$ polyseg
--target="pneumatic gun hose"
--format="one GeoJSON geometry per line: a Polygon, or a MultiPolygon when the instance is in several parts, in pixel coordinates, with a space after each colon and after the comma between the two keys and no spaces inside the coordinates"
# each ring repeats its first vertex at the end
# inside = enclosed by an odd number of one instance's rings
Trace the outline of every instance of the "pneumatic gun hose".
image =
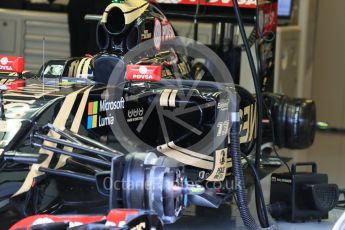
{"type": "Polygon", "coordinates": [[[237,200],[237,204],[239,209],[240,214],[246,228],[250,230],[271,229],[275,229],[275,226],[273,225],[268,228],[262,228],[257,225],[249,210],[248,205],[244,176],[242,168],[240,146],[240,140],[239,136],[240,130],[240,117],[238,112],[233,112],[231,121],[233,121],[232,126],[230,130],[230,147],[229,149],[232,160],[232,169],[235,180],[235,192],[237,200]]]}

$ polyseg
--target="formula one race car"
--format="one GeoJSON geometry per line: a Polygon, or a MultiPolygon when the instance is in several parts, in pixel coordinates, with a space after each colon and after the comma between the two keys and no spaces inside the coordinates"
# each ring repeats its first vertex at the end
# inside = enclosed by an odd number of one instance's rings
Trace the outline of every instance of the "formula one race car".
{"type": "MultiPolygon", "coordinates": [[[[86,16],[88,20],[98,21],[97,40],[101,52],[94,56],[47,61],[38,74],[22,71],[23,59],[11,57],[1,57],[1,68],[18,74],[1,74],[0,103],[1,162],[0,185],[0,210],[4,219],[16,221],[27,216],[39,214],[54,214],[63,215],[71,213],[85,214],[94,213],[106,214],[110,210],[121,208],[148,210],[154,211],[164,223],[175,223],[189,204],[216,208],[236,194],[241,211],[246,212],[245,189],[242,168],[244,163],[240,153],[250,154],[255,144],[257,119],[256,98],[245,89],[231,82],[229,73],[218,57],[197,43],[186,42],[181,38],[177,37],[172,26],[160,10],[144,1],[128,0],[109,5],[102,16],[86,16]],[[237,185],[232,187],[234,179],[237,185]]],[[[264,127],[264,139],[282,147],[293,148],[307,148],[313,143],[315,130],[315,103],[309,100],[291,99],[285,96],[266,93],[264,97],[266,108],[264,127]]]]}

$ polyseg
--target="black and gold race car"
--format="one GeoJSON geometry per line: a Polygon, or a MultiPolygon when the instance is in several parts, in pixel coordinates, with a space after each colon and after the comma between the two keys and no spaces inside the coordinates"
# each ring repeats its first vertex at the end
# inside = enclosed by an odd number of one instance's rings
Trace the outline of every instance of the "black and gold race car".
{"type": "MultiPolygon", "coordinates": [[[[110,210],[121,208],[148,210],[154,211],[165,223],[174,223],[190,204],[214,208],[227,201],[236,193],[240,200],[245,187],[242,170],[244,163],[241,153],[247,158],[255,144],[257,120],[256,98],[245,89],[232,83],[230,73],[219,58],[209,49],[196,42],[177,37],[173,27],[159,9],[144,1],[130,0],[109,5],[102,16],[87,16],[88,20],[98,21],[97,36],[100,53],[94,56],[47,61],[38,74],[22,71],[22,58],[1,57],[1,69],[15,73],[1,73],[0,102],[0,200],[1,222],[14,222],[29,215],[40,214],[98,213],[105,215],[110,210]]],[[[266,93],[264,97],[268,111],[264,125],[265,138],[272,141],[272,135],[279,147],[306,148],[312,144],[314,136],[315,106],[311,100],[291,99],[284,96],[266,93]]]]}

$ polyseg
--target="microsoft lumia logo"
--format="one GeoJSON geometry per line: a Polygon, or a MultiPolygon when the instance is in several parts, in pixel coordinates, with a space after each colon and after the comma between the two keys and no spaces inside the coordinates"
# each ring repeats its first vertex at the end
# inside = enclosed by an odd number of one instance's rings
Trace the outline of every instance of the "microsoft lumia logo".
{"type": "Polygon", "coordinates": [[[88,105],[88,114],[87,125],[87,129],[97,128],[98,109],[99,103],[100,102],[97,101],[93,102],[89,102],[88,105]]]}

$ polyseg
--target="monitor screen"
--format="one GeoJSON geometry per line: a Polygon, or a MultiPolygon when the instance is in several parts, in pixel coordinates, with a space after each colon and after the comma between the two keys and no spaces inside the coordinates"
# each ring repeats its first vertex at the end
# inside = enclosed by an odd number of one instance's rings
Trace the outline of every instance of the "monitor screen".
{"type": "Polygon", "coordinates": [[[278,17],[286,18],[290,18],[291,16],[293,4],[293,0],[278,0],[278,17]]]}

